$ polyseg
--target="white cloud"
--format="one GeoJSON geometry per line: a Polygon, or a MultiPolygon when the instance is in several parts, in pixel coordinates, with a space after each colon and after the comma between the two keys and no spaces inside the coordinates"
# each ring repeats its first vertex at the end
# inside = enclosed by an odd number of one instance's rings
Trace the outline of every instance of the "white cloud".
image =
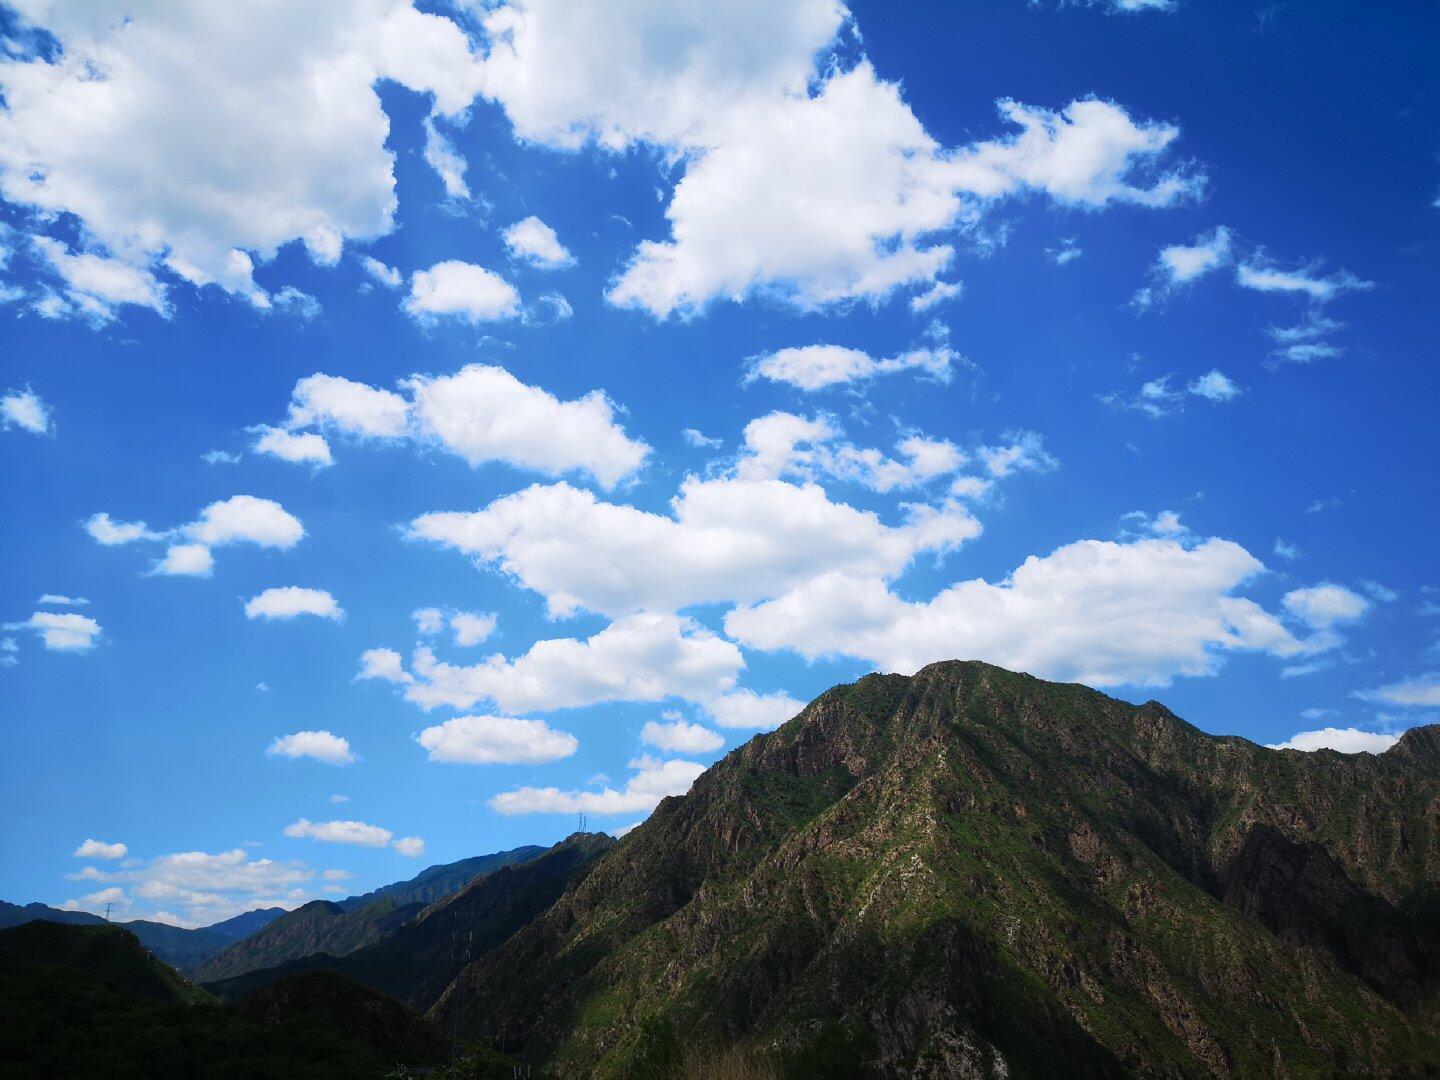
{"type": "Polygon", "coordinates": [[[51,410],[41,398],[30,389],[22,391],[10,391],[0,398],[0,426],[7,430],[13,425],[33,434],[44,435],[54,430],[51,410]]]}
{"type": "Polygon", "coordinates": [[[441,181],[448,198],[463,201],[471,196],[465,177],[468,167],[467,163],[448,137],[440,131],[433,117],[427,117],[423,124],[426,136],[423,153],[425,160],[434,170],[441,181]]]}
{"type": "Polygon", "coordinates": [[[395,289],[400,288],[404,282],[403,276],[399,270],[369,255],[360,256],[361,267],[370,279],[386,288],[395,289]]]}
{"type": "MultiPolygon", "coordinates": [[[[90,253],[72,254],[59,241],[46,237],[32,237],[32,245],[58,277],[66,284],[65,294],[76,312],[96,323],[104,323],[114,319],[116,307],[127,304],[151,309],[164,316],[170,314],[164,287],[148,270],[119,260],[90,253]]],[[[3,66],[0,66],[0,86],[4,83],[3,66]]],[[[0,151],[0,169],[4,163],[3,151],[0,151]]]]}
{"type": "Polygon", "coordinates": [[[472,324],[517,317],[520,313],[520,297],[514,287],[499,275],[481,266],[457,260],[447,260],[412,275],[410,291],[401,306],[422,324],[433,323],[442,317],[452,317],[472,324]]]}
{"type": "Polygon", "coordinates": [[[252,278],[256,258],[266,262],[285,244],[300,239],[316,263],[333,265],[345,241],[370,239],[391,231],[396,205],[392,155],[384,148],[390,125],[373,87],[382,78],[434,96],[434,112],[449,115],[466,109],[483,78],[463,31],[448,18],[417,12],[408,2],[350,0],[321,7],[277,5],[249,12],[242,20],[229,4],[154,5],[126,8],[23,3],[22,16],[52,32],[62,47],[52,56],[13,52],[0,63],[0,89],[8,105],[0,115],[0,195],[45,214],[75,213],[93,250],[71,259],[103,258],[103,265],[61,263],[82,309],[128,301],[161,309],[164,295],[151,270],[161,266],[196,286],[214,284],[266,308],[272,299],[252,278]]]}
{"type": "Polygon", "coordinates": [[[373,438],[392,438],[406,435],[408,427],[408,404],[400,395],[340,377],[318,373],[298,380],[292,393],[287,424],[289,428],[313,427],[373,438]]]}
{"type": "Polygon", "coordinates": [[[1062,238],[1056,248],[1045,248],[1045,255],[1054,265],[1062,267],[1083,256],[1083,251],[1078,245],[1077,239],[1073,237],[1062,238]]]}
{"type": "Polygon", "coordinates": [[[163,576],[179,576],[208,577],[213,573],[214,560],[210,549],[202,544],[175,544],[168,547],[164,556],[152,565],[151,574],[163,576]]]}
{"type": "Polygon", "coordinates": [[[682,759],[660,760],[644,755],[629,762],[635,771],[622,790],[606,786],[600,791],[571,790],[525,787],[498,794],[490,800],[491,807],[501,814],[560,813],[624,814],[650,811],[665,797],[685,794],[698,776],[706,769],[701,764],[682,759]]]}
{"type": "Polygon", "coordinates": [[[772,730],[800,713],[806,704],[782,692],[762,694],[744,688],[710,699],[704,703],[705,710],[719,727],[772,730]]]}
{"type": "Polygon", "coordinates": [[[658,702],[672,696],[694,701],[710,699],[731,689],[744,662],[737,647],[690,620],[673,615],[641,613],[620,618],[588,639],[550,639],[537,642],[524,654],[511,661],[497,654],[473,666],[455,666],[437,660],[428,648],[418,648],[413,659],[413,676],[396,680],[388,657],[365,659],[367,669],[380,665],[378,676],[406,684],[405,698],[428,709],[441,704],[464,710],[486,699],[505,712],[548,711],[614,701],[658,702]]]}
{"type": "Polygon", "coordinates": [[[1365,700],[1406,707],[1440,707],[1440,673],[1425,673],[1412,678],[1370,690],[1358,691],[1355,696],[1365,700]]]}
{"type": "Polygon", "coordinates": [[[338,622],[344,619],[344,612],[335,599],[328,591],[294,586],[268,588],[245,603],[245,612],[248,619],[289,620],[301,615],[312,615],[338,622]]]}
{"type": "Polygon", "coordinates": [[[88,838],[72,853],[75,857],[91,859],[116,860],[124,858],[128,853],[128,848],[126,844],[117,842],[113,843],[88,838]]]}
{"type": "Polygon", "coordinates": [[[92,618],[75,613],[35,612],[26,621],[6,623],[3,628],[7,630],[31,629],[39,636],[45,649],[50,651],[73,652],[85,652],[93,648],[102,632],[100,624],[92,618]]]}
{"type": "Polygon", "coordinates": [[[310,464],[323,468],[334,464],[330,448],[323,435],[311,432],[296,434],[281,428],[275,428],[262,425],[253,429],[259,436],[253,446],[254,452],[270,455],[291,463],[310,464]]]}
{"type": "Polygon", "coordinates": [[[312,822],[305,818],[301,818],[284,828],[284,835],[293,838],[308,838],[323,842],[348,844],[369,847],[389,847],[394,833],[384,828],[353,820],[336,820],[325,822],[312,822]]]}
{"type": "Polygon", "coordinates": [[[711,449],[718,448],[723,445],[723,440],[717,437],[709,437],[697,429],[693,428],[687,428],[682,431],[682,438],[689,447],[700,449],[711,449]]]}
{"type": "Polygon", "coordinates": [[[416,625],[417,632],[423,635],[433,635],[438,633],[443,629],[445,618],[444,613],[441,609],[433,607],[415,609],[412,613],[412,618],[416,625]]]}
{"type": "Polygon", "coordinates": [[[908,303],[912,313],[923,313],[944,302],[955,298],[961,295],[963,291],[963,284],[958,282],[947,282],[936,280],[930,288],[913,296],[908,303]]]}
{"type": "Polygon", "coordinates": [[[559,240],[554,229],[533,215],[508,227],[502,234],[504,241],[512,256],[540,269],[555,269],[573,265],[576,260],[559,240]]]}
{"type": "Polygon", "coordinates": [[[356,679],[377,679],[402,684],[413,683],[413,677],[403,668],[403,659],[399,653],[394,650],[386,648],[377,648],[364,651],[361,657],[361,669],[356,679]]]}
{"type": "Polygon", "coordinates": [[[83,597],[73,597],[59,594],[45,593],[40,596],[36,602],[40,605],[59,606],[88,606],[89,600],[83,597]]]}
{"type": "Polygon", "coordinates": [[[350,764],[356,760],[348,741],[325,730],[313,731],[300,731],[288,735],[276,737],[266,751],[268,756],[294,759],[309,757],[333,765],[350,764]]]}
{"type": "MultiPolygon", "coordinates": [[[[342,804],[351,801],[351,797],[343,794],[333,794],[329,796],[328,801],[333,804],[342,804]]],[[[349,876],[347,872],[341,871],[327,870],[324,875],[327,879],[332,879],[332,875],[339,874],[349,876]]]]}
{"type": "Polygon", "coordinates": [[[939,147],[904,103],[896,85],[881,81],[865,60],[849,71],[832,73],[815,94],[778,97],[763,107],[721,113],[710,122],[704,152],[690,161],[666,211],[672,238],[667,242],[644,241],[606,297],[615,305],[640,307],[659,317],[697,314],[716,296],[739,300],[754,290],[809,310],[856,297],[876,301],[905,283],[930,283],[950,262],[954,249],[930,238],[976,220],[985,202],[1036,190],[1063,205],[1101,207],[1114,201],[1166,206],[1199,191],[1198,181],[1173,173],[1131,183],[1179,134],[1166,124],[1135,124],[1119,106],[1098,100],[1075,101],[1058,113],[1005,100],[998,104],[1003,117],[1023,130],[1018,135],[949,152],[939,147]]]}
{"type": "Polygon", "coordinates": [[[1281,599],[1286,611],[1311,628],[1317,630],[1325,630],[1363,618],[1373,606],[1371,601],[1347,588],[1331,583],[1322,583],[1316,586],[1292,590],[1281,599]]]}
{"type": "Polygon", "coordinates": [[[456,717],[422,731],[416,740],[428,751],[430,761],[482,764],[544,763],[572,756],[580,745],[572,734],[554,729],[540,720],[485,715],[456,717]]]}
{"type": "Polygon", "coordinates": [[[226,500],[215,502],[205,507],[196,521],[180,530],[196,542],[212,547],[241,542],[246,542],[269,548],[290,549],[304,537],[305,532],[300,522],[272,500],[246,495],[238,495],[226,500]]]}
{"type": "Polygon", "coordinates": [[[1233,233],[1224,226],[1219,226],[1211,232],[1197,237],[1188,245],[1173,245],[1163,248],[1157,257],[1156,272],[1169,288],[1189,283],[1231,263],[1233,256],[1233,233]]]}
{"type": "Polygon", "coordinates": [[[1316,730],[1298,732],[1287,741],[1275,744],[1267,744],[1268,748],[1275,750],[1289,749],[1303,751],[1327,749],[1349,754],[1364,752],[1378,754],[1388,749],[1398,741],[1395,735],[1364,731],[1353,727],[1347,728],[1326,727],[1316,730]]]}
{"type": "Polygon", "coordinates": [[[201,455],[201,459],[210,465],[237,464],[242,460],[242,454],[215,449],[206,452],[201,455]]]}
{"type": "Polygon", "coordinates": [[[1273,548],[1274,554],[1289,561],[1294,561],[1300,557],[1301,552],[1297,545],[1285,541],[1281,538],[1277,536],[1273,548]]]}
{"type": "Polygon", "coordinates": [[[790,649],[810,659],[840,654],[873,662],[883,669],[909,673],[930,662],[950,658],[980,659],[1049,679],[1098,685],[1166,686],[1177,675],[1212,675],[1227,651],[1260,651],[1288,657],[1331,647],[1333,640],[1300,641],[1260,604],[1232,594],[1264,569],[1261,563],[1234,542],[1214,539],[1191,545],[1172,539],[1148,539],[1127,543],[1085,540],[1062,547],[1046,556],[1032,556],[998,585],[977,579],[953,584],[928,601],[906,601],[878,579],[834,573],[815,578],[774,601],[735,609],[724,620],[727,633],[747,648],[790,649]]]}
{"type": "Polygon", "coordinates": [[[574,401],[562,401],[545,390],[522,383],[502,367],[473,364],[450,376],[415,376],[405,382],[413,395],[413,415],[421,431],[474,466],[494,460],[550,475],[573,471],[586,471],[608,489],[640,468],[650,450],[646,443],[629,438],[615,419],[616,408],[603,392],[594,391],[574,401]]]}
{"type": "Polygon", "coordinates": [[[1263,263],[1246,263],[1237,267],[1236,280],[1242,287],[1265,292],[1294,292],[1304,294],[1314,301],[1325,302],[1345,291],[1372,289],[1375,283],[1362,280],[1350,272],[1343,270],[1327,276],[1320,276],[1312,266],[1293,271],[1285,271],[1263,263]]]}
{"type": "Polygon", "coordinates": [[[451,615],[449,622],[454,634],[454,642],[457,646],[464,647],[474,646],[488,639],[493,633],[497,624],[497,617],[493,614],[479,614],[467,612],[457,612],[451,615]]]}
{"type": "Polygon", "coordinates": [[[395,841],[392,846],[400,854],[407,857],[417,858],[423,856],[425,852],[425,843],[423,839],[417,836],[402,837],[395,841]]]}
{"type": "Polygon", "coordinates": [[[1198,377],[1187,385],[1187,390],[1190,394],[1201,397],[1215,403],[1219,403],[1231,400],[1242,393],[1241,389],[1227,376],[1217,369],[1213,369],[1209,372],[1198,377]]]}
{"type": "Polygon", "coordinates": [[[892,578],[903,570],[919,552],[946,552],[979,533],[979,524],[962,510],[910,507],[904,525],[888,527],[875,514],[832,501],[820,487],[769,480],[687,478],[671,504],[673,516],[653,514],[629,506],[599,501],[593,494],[564,484],[536,485],[499,499],[480,511],[431,513],[412,521],[411,536],[449,546],[507,574],[545,597],[551,614],[564,615],[582,608],[615,616],[641,610],[674,611],[696,604],[757,599],[777,594],[827,569],[892,578]]]}
{"type": "Polygon", "coordinates": [[[700,754],[712,752],[723,747],[725,740],[722,735],[704,726],[678,719],[670,722],[647,721],[642,730],[641,737],[644,742],[665,751],[681,753],[700,754]]]}
{"type": "Polygon", "coordinates": [[[952,363],[958,357],[947,347],[915,349],[892,358],[878,360],[860,350],[834,345],[818,344],[795,348],[788,348],[753,359],[746,377],[747,382],[760,378],[788,384],[806,391],[813,391],[836,385],[865,381],[879,375],[916,369],[942,383],[950,381],[952,363]]]}

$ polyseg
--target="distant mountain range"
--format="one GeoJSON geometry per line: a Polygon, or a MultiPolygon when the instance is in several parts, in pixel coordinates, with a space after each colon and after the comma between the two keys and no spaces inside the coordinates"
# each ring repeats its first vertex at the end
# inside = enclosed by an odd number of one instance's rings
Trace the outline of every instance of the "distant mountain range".
{"type": "MultiPolygon", "coordinates": [[[[170,1022],[149,1017],[125,1037],[159,1052],[200,1016],[248,1026],[240,1061],[259,1061],[298,1015],[328,1049],[267,1074],[314,1077],[352,1051],[351,1076],[380,1076],[380,1058],[438,1064],[455,1037],[472,1055],[433,1077],[513,1076],[516,1064],[556,1078],[919,1078],[1440,1076],[1440,726],[1412,729],[1383,755],[1268,750],[1239,738],[1207,736],[1153,701],[1140,706],[974,662],[946,662],[907,677],[874,675],[825,693],[784,726],[733,751],[623,839],[579,833],[550,848],[490,856],[490,869],[436,900],[415,899],[421,878],[341,904],[308,904],[221,951],[210,966],[232,972],[200,988],[182,983],[176,1002],[218,997],[231,1005],[186,1004],[170,1022]]],[[[78,1007],[56,979],[35,974],[44,992],[27,995],[25,978],[0,977],[0,1014],[20,1018],[18,1030],[94,1042],[64,1027],[78,1007]]],[[[56,927],[49,961],[32,947],[26,972],[70,964],[96,978],[92,956],[62,936],[98,928],[56,927]]],[[[66,1058],[42,1075],[91,1075],[66,1058]]],[[[97,1024],[138,1007],[110,1001],[97,1024]]]]}

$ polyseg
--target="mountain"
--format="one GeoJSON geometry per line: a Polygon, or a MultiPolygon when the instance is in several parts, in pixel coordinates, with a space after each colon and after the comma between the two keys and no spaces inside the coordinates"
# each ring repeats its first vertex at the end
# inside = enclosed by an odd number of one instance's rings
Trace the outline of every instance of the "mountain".
{"type": "Polygon", "coordinates": [[[382,899],[390,899],[397,905],[418,904],[430,904],[455,891],[474,879],[506,866],[522,863],[537,857],[546,850],[543,846],[528,845],[511,850],[469,858],[448,864],[432,865],[410,880],[388,885],[362,895],[349,897],[337,902],[344,910],[353,910],[368,906],[382,899]]]}
{"type": "Polygon", "coordinates": [[[184,1003],[208,999],[209,995],[188,983],[169,966],[156,960],[133,933],[118,926],[102,922],[98,925],[62,924],[44,920],[35,920],[0,931],[0,956],[10,965],[48,964],[73,969],[116,986],[139,997],[166,1003],[184,1003]]]}
{"type": "Polygon", "coordinates": [[[229,942],[237,941],[256,932],[286,913],[286,909],[279,907],[271,907],[251,910],[223,921],[200,928],[229,942]]]}
{"type": "MultiPolygon", "coordinates": [[[[199,982],[219,982],[264,969],[272,969],[315,954],[343,957],[385,935],[435,902],[472,881],[506,867],[522,864],[547,850],[533,845],[426,868],[417,877],[337,902],[314,901],[265,923],[256,931],[219,950],[189,972],[199,982]]],[[[312,965],[299,965],[307,971],[312,965]]]]}
{"type": "Polygon", "coordinates": [[[82,1077],[148,1080],[227,1080],[240,1077],[303,1077],[312,1080],[377,1080],[396,1075],[397,1064],[420,1065],[444,1060],[449,1046],[434,1025],[400,1003],[339,975],[320,973],[284,980],[243,1001],[224,1007],[149,955],[132,933],[116,925],[92,926],[35,921],[0,932],[0,1076],[21,1078],[82,1077]]]}
{"type": "Polygon", "coordinates": [[[316,953],[343,956],[378,938],[424,909],[420,904],[397,905],[387,897],[360,909],[348,910],[335,903],[319,900],[310,902],[273,920],[257,932],[226,947],[192,970],[191,975],[197,982],[210,982],[230,978],[316,953]]]}
{"type": "Polygon", "coordinates": [[[188,929],[145,920],[109,923],[99,916],[86,912],[56,909],[37,903],[22,906],[0,902],[0,928],[18,926],[35,920],[74,925],[116,925],[124,927],[135,935],[143,946],[165,963],[183,970],[201,962],[222,949],[233,939],[213,928],[188,929]]]}
{"type": "Polygon", "coordinates": [[[1207,736],[1153,701],[1137,707],[1077,685],[1056,685],[979,663],[946,661],[907,677],[875,675],[825,693],[779,730],[753,739],[702,774],[685,797],[667,799],[537,919],[465,969],[431,1011],[438,1023],[567,1077],[668,1076],[685,1053],[720,1047],[760,1054],[792,1076],[955,1077],[1254,1077],[1435,1075],[1440,1060],[1440,727],[1414,729],[1383,755],[1268,750],[1240,738],[1207,736]]]}
{"type": "Polygon", "coordinates": [[[205,984],[207,989],[228,1001],[298,972],[320,970],[339,972],[422,1010],[429,1008],[466,964],[494,948],[550,907],[569,884],[576,880],[617,843],[609,834],[576,833],[523,864],[512,864],[477,879],[425,909],[378,940],[343,956],[315,954],[272,967],[205,984]]]}

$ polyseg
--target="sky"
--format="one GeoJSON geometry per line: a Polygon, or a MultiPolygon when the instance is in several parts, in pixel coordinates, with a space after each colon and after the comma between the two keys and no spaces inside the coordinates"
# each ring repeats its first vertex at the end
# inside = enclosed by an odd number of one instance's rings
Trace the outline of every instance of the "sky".
{"type": "Polygon", "coordinates": [[[1406,727],[1440,721],[1440,569],[1436,565],[1440,296],[1440,14],[1427,4],[999,0],[891,5],[814,0],[511,0],[501,3],[353,0],[327,5],[28,0],[0,8],[0,447],[5,463],[0,589],[0,896],[201,926],[249,908],[358,893],[440,863],[596,828],[622,833],[720,757],[836,683],[951,658],[978,659],[1168,707],[1204,730],[1307,751],[1382,752],[1406,727]]]}

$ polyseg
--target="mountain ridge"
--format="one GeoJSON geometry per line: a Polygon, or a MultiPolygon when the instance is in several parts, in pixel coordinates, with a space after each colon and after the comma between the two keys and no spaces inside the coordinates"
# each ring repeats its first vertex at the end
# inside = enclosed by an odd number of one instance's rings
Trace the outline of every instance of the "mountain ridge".
{"type": "Polygon", "coordinates": [[[803,1050],[834,1023],[848,1055],[867,1055],[873,1075],[1078,1075],[1279,1076],[1291,1071],[1440,1069],[1435,990],[1440,943],[1428,914],[1440,880],[1440,772],[1431,763],[1440,729],[1423,729],[1383,755],[1303,754],[1205,734],[1154,701],[1136,707],[1078,685],[1053,684],[974,661],[932,664],[911,677],[875,675],[824,693],[778,731],[752,739],[707,770],[684,797],[668,799],[535,922],[466,969],[431,1011],[437,1020],[570,1077],[632,1072],[652,1021],[693,1040],[803,1050]]]}

